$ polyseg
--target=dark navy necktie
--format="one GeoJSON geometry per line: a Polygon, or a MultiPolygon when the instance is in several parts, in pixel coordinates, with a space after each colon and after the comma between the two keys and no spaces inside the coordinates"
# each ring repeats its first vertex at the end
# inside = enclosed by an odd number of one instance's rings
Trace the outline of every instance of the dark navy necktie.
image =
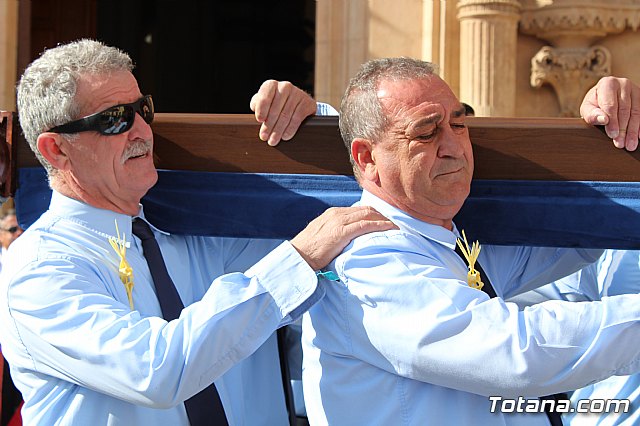
{"type": "MultiPolygon", "coordinates": [[[[474,269],[480,273],[480,276],[483,283],[482,291],[486,293],[491,298],[498,297],[491,283],[488,275],[484,271],[478,260],[475,262],[474,269]]],[[[550,422],[551,426],[563,426],[561,417],[561,413],[554,411],[550,411],[544,410],[550,422]]],[[[541,402],[552,400],[567,399],[567,395],[562,393],[541,397],[540,398],[541,402]]],[[[456,244],[455,251],[462,259],[466,265],[467,261],[458,244],[456,244]]]]}
{"type": "MultiPolygon", "coordinates": [[[[158,243],[149,225],[143,219],[135,218],[132,224],[132,232],[141,240],[144,256],[148,264],[155,287],[160,306],[165,320],[170,321],[179,317],[184,306],[166,268],[158,243]]],[[[227,426],[228,424],[220,398],[214,384],[212,384],[184,402],[191,426],[227,426]]]]}

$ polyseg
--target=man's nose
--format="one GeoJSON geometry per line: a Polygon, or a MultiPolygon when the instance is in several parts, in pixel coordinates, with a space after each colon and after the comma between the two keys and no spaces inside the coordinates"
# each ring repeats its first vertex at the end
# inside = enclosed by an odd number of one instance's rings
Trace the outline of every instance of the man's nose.
{"type": "Polygon", "coordinates": [[[139,113],[136,113],[133,125],[129,132],[130,139],[137,139],[150,140],[152,137],[152,131],[151,127],[142,117],[139,113]]]}
{"type": "Polygon", "coordinates": [[[441,157],[451,157],[460,158],[464,153],[464,147],[465,143],[469,143],[467,133],[462,134],[454,132],[451,126],[444,126],[439,143],[438,154],[441,157]]]}

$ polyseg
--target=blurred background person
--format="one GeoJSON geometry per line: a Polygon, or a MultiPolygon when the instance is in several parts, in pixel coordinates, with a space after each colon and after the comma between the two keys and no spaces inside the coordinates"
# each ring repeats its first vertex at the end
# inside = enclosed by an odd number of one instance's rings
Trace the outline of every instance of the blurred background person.
{"type": "Polygon", "coordinates": [[[2,268],[2,260],[11,243],[22,234],[23,230],[19,225],[17,219],[15,210],[11,209],[6,211],[0,218],[0,242],[1,246],[0,259],[0,272],[2,268]]]}
{"type": "MultiPolygon", "coordinates": [[[[20,408],[22,404],[22,397],[20,393],[14,385],[9,373],[9,367],[3,356],[0,356],[0,362],[2,365],[2,372],[0,378],[2,396],[0,408],[0,426],[17,426],[22,424],[20,413],[20,408]]],[[[22,234],[23,230],[18,224],[15,210],[9,209],[0,216],[0,244],[2,245],[0,253],[0,272],[2,268],[2,260],[11,243],[22,234]]]]}

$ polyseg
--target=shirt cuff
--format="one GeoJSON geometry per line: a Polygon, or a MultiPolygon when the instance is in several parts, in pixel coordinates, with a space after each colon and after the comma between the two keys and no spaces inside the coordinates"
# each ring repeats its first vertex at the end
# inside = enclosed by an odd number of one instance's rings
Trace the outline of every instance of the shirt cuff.
{"type": "Polygon", "coordinates": [[[317,102],[317,108],[316,115],[321,116],[338,116],[339,114],[337,110],[330,105],[326,103],[321,102],[317,102]]]}
{"type": "Polygon", "coordinates": [[[248,270],[245,275],[249,277],[255,277],[263,288],[272,296],[281,313],[283,320],[282,325],[286,325],[299,317],[324,295],[324,289],[318,286],[318,280],[315,273],[289,241],[285,241],[248,270]]]}

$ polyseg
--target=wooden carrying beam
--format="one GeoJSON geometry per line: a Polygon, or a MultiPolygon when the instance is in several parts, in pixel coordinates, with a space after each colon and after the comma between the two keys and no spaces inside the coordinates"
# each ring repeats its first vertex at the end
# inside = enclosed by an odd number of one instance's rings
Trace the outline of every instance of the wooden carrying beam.
{"type": "MultiPolygon", "coordinates": [[[[257,138],[259,127],[251,115],[158,114],[154,124],[156,165],[160,169],[159,182],[144,197],[145,212],[155,225],[169,232],[181,234],[268,238],[290,238],[327,207],[349,205],[358,200],[361,191],[350,176],[352,171],[338,131],[336,117],[314,117],[306,122],[293,140],[272,148],[257,138]],[[195,178],[191,171],[228,173],[203,173],[195,178]]],[[[639,154],[617,149],[601,131],[575,119],[521,119],[469,118],[468,123],[475,154],[475,172],[470,195],[454,221],[471,235],[487,244],[629,248],[640,249],[640,186],[634,182],[640,177],[639,154]]],[[[9,142],[8,165],[3,179],[5,194],[12,194],[19,175],[20,181],[15,194],[20,223],[27,227],[47,208],[50,196],[44,172],[24,141],[20,142],[15,117],[4,116],[4,136],[9,142]]]]}
{"type": "MultiPolygon", "coordinates": [[[[347,152],[338,131],[336,117],[314,117],[306,122],[292,141],[281,143],[276,150],[257,140],[258,126],[251,115],[198,115],[161,114],[155,123],[157,164],[158,168],[207,171],[284,173],[352,174],[347,152]]],[[[614,149],[610,140],[602,131],[586,124],[580,119],[469,118],[468,123],[475,156],[475,179],[510,180],[634,181],[640,178],[640,154],[614,149]]]]}
{"type": "MultiPolygon", "coordinates": [[[[198,171],[333,174],[352,175],[346,150],[339,135],[336,117],[314,117],[306,121],[292,141],[281,143],[275,150],[257,138],[259,126],[251,115],[171,114],[159,113],[154,123],[156,166],[160,169],[198,171]]],[[[475,165],[474,179],[509,180],[606,181],[626,182],[637,181],[640,176],[640,153],[631,153],[613,148],[612,143],[602,131],[587,125],[579,119],[565,119],[479,118],[468,118],[469,130],[474,149],[475,165]]],[[[15,167],[36,167],[40,165],[17,130],[15,118],[9,113],[3,113],[2,129],[10,154],[8,158],[11,163],[4,174],[3,187],[5,194],[13,193],[11,186],[15,180],[15,167]]]]}

